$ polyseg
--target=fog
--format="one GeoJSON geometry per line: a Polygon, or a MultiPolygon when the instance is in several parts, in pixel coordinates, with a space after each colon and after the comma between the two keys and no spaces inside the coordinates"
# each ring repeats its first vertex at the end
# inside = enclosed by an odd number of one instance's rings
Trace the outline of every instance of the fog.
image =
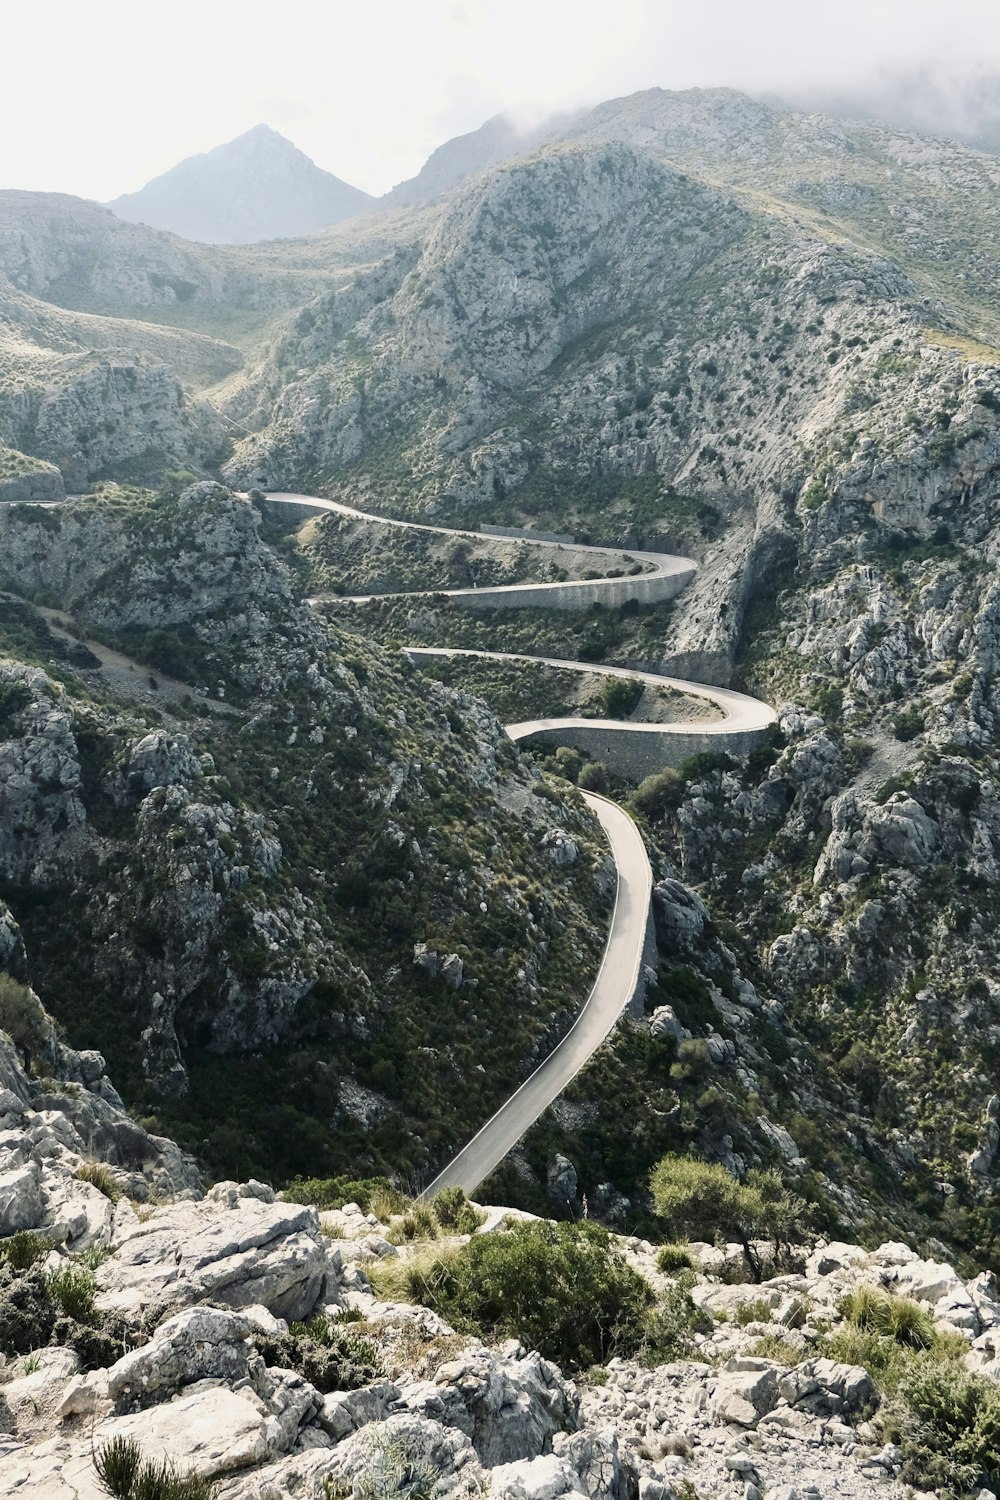
{"type": "Polygon", "coordinates": [[[188,154],[206,150],[263,120],[290,137],[323,167],[376,194],[416,172],[436,145],[502,111],[532,118],[640,89],[727,85],[812,108],[878,113],[928,131],[956,131],[1000,146],[1000,2],[994,0],[843,0],[834,8],[803,0],[536,0],[371,0],[362,8],[340,1],[172,0],[168,8],[137,6],[133,0],[50,0],[45,7],[5,7],[0,46],[6,67],[0,97],[0,186],[65,191],[104,199],[135,188],[188,154]]]}

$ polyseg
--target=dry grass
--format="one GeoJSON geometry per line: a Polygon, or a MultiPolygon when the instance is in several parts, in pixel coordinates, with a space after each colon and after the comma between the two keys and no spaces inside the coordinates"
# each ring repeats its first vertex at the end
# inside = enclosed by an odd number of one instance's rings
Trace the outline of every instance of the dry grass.
{"type": "Polygon", "coordinates": [[[971,338],[933,328],[925,327],[922,331],[924,339],[932,345],[956,351],[964,355],[967,359],[979,362],[1000,363],[1000,348],[971,338]]]}

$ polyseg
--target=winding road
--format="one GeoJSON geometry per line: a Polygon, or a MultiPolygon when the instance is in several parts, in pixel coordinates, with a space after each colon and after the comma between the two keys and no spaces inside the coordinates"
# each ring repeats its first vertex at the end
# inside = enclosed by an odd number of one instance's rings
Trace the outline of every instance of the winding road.
{"type": "MultiPolygon", "coordinates": [[[[610,1033],[635,994],[640,977],[651,912],[652,874],[646,849],[636,824],[621,806],[592,792],[581,793],[605,830],[617,871],[617,889],[607,942],[595,983],[567,1035],[423,1192],[427,1198],[446,1187],[459,1187],[471,1195],[564,1089],[610,1033]]],[[[414,659],[444,655],[539,664],[567,670],[628,678],[707,700],[719,711],[718,719],[652,723],[575,718],[539,719],[505,726],[509,737],[520,743],[537,738],[603,734],[610,747],[641,735],[655,754],[658,735],[666,748],[672,735],[683,748],[730,748],[739,754],[760,738],[776,717],[769,705],[731,690],[630,669],[536,656],[415,646],[403,648],[414,659]]],[[[631,598],[646,602],[672,597],[694,577],[698,565],[690,559],[626,548],[576,547],[571,550],[639,564],[641,570],[632,576],[472,589],[410,591],[405,597],[444,596],[468,607],[552,605],[554,595],[568,608],[583,608],[596,600],[615,605],[631,598]]],[[[351,519],[457,537],[506,541],[556,548],[561,544],[525,536],[493,538],[490,534],[400,521],[362,512],[338,502],[296,494],[268,494],[270,501],[340,514],[351,519]]],[[[372,595],[336,599],[346,605],[368,601],[372,595]]]]}

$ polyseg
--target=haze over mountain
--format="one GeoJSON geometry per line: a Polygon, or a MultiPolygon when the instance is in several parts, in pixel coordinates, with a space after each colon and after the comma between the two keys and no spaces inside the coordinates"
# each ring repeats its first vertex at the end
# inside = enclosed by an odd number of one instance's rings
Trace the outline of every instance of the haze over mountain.
{"type": "Polygon", "coordinates": [[[782,91],[782,102],[796,109],[816,110],[845,119],[876,119],[907,131],[949,137],[994,154],[1000,147],[1000,77],[995,73],[958,73],[927,66],[874,81],[782,91]]]}
{"type": "Polygon", "coordinates": [[[265,124],[261,124],[205,154],[189,157],[136,192],[120,196],[108,204],[120,218],[175,232],[187,239],[208,243],[233,244],[302,236],[352,217],[373,201],[369,195],[321,169],[293,143],[265,124]]]}
{"type": "MultiPolygon", "coordinates": [[[[198,245],[67,194],[0,190],[0,1033],[0,1152],[0,1400],[9,1429],[3,1482],[24,1500],[99,1500],[86,1476],[113,1439],[198,1471],[186,1500],[384,1495],[387,1500],[681,1500],[967,1500],[1000,1474],[1000,921],[1000,217],[1000,157],[887,124],[774,108],[729,87],[653,87],[529,126],[506,114],[442,145],[415,176],[349,219],[292,241],[198,245]],[[398,1185],[426,1185],[570,1032],[619,913],[633,915],[634,961],[603,966],[634,989],[612,1033],[490,1178],[464,1188],[541,1218],[506,1227],[455,1197],[405,1204],[398,1185]],[[602,792],[632,824],[653,899],[631,900],[629,866],[592,816],[602,792]],[[631,1310],[611,1343],[575,1343],[612,1272],[631,1310]],[[705,711],[746,694],[765,715],[752,731],[705,711]],[[478,1276],[479,1257],[517,1253],[516,1277],[478,1276]],[[583,1371],[572,1391],[539,1355],[583,1371]],[[576,1244],[586,1277],[549,1255],[576,1244]],[[649,1282],[629,1283],[614,1243],[649,1282]]],[[[265,127],[219,151],[285,160],[302,156],[265,127]]]]}

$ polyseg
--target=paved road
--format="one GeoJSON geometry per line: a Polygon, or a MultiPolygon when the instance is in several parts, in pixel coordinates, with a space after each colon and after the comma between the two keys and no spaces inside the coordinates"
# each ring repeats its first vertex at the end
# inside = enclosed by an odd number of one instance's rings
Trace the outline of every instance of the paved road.
{"type": "MultiPolygon", "coordinates": [[[[652,876],[644,843],[634,822],[620,806],[594,793],[582,793],[606,832],[618,873],[617,894],[607,943],[596,981],[566,1037],[424,1191],[425,1198],[445,1187],[459,1186],[469,1195],[488,1176],[584,1065],[608,1035],[633,997],[639,976],[650,915],[652,876]]],[[[466,655],[632,678],[707,699],[721,711],[720,719],[651,724],[573,718],[528,721],[505,726],[514,741],[545,730],[605,724],[639,734],[704,734],[707,743],[767,727],[776,717],[770,706],[740,693],[710,685],[621,668],[525,655],[414,646],[406,649],[413,655],[466,655]]],[[[583,547],[574,550],[634,560],[660,577],[695,576],[696,564],[690,559],[626,549],[583,547]]],[[[386,525],[410,527],[410,523],[367,514],[337,502],[292,494],[271,494],[269,499],[333,512],[386,525]]],[[[415,529],[484,540],[486,534],[413,524],[415,529]]],[[[458,597],[476,590],[413,591],[458,597]]],[[[529,544],[552,547],[560,544],[527,537],[529,544]]],[[[569,591],[581,585],[571,580],[556,586],[569,591]]],[[[603,580],[588,580],[585,587],[592,589],[603,580]]]]}
{"type": "Polygon", "coordinates": [[[445,1187],[459,1186],[469,1195],[488,1176],[585,1064],[614,1027],[635,991],[642,961],[651,897],[652,875],[646,849],[635,823],[620,806],[593,793],[582,793],[606,832],[618,873],[618,885],[608,940],[595,983],[572,1028],[554,1050],[424,1191],[427,1198],[445,1187]]]}
{"type": "MultiPolygon", "coordinates": [[[[521,544],[593,555],[613,565],[623,559],[640,564],[644,579],[687,580],[694,577],[698,566],[692,559],[631,548],[615,548],[571,543],[557,543],[527,535],[512,537],[398,520],[361,511],[339,502],[290,493],[267,493],[267,500],[276,502],[320,509],[353,519],[439,535],[473,539],[479,542],[521,544]]],[[[334,595],[328,596],[340,603],[365,603],[374,598],[389,599],[430,595],[459,598],[483,593],[502,594],[507,587],[521,595],[535,591],[551,591],[554,586],[571,596],[574,591],[592,591],[602,583],[621,587],[622,578],[614,579],[567,580],[556,585],[551,582],[521,583],[505,586],[491,585],[481,588],[411,590],[404,593],[348,596],[334,595]]]]}
{"type": "Polygon", "coordinates": [[[735,691],[714,686],[632,669],[554,658],[466,649],[408,646],[403,649],[414,659],[429,656],[463,656],[503,662],[520,661],[564,670],[636,680],[655,688],[667,688],[709,701],[720,710],[721,718],[714,720],[695,719],[656,723],[575,717],[532,720],[505,725],[506,731],[515,742],[540,732],[577,727],[611,727],[641,734],[681,734],[687,736],[694,732],[708,736],[730,736],[765,728],[777,719],[770,705],[735,691]]]}

